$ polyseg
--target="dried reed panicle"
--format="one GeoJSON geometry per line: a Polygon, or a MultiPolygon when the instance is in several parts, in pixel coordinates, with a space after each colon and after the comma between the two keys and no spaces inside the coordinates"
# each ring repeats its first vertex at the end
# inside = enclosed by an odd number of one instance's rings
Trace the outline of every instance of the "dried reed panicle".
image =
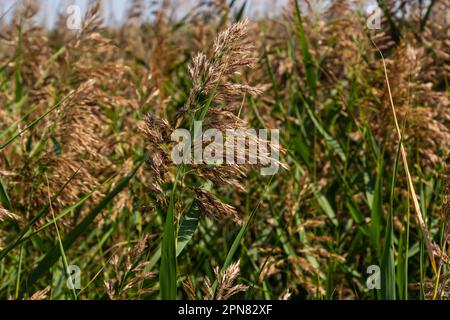
{"type": "Polygon", "coordinates": [[[20,1],[14,6],[13,19],[13,24],[17,26],[20,24],[20,19],[28,20],[28,21],[35,17],[39,9],[39,4],[37,0],[22,0],[24,1],[20,1]]]}
{"type": "MultiPolygon", "coordinates": [[[[14,5],[15,10],[13,16],[13,24],[9,27],[2,29],[0,36],[1,55],[0,59],[4,59],[9,62],[5,65],[19,67],[21,83],[30,88],[27,99],[30,105],[46,98],[49,94],[48,89],[45,85],[44,81],[45,77],[45,67],[48,63],[48,58],[52,53],[50,42],[46,30],[40,26],[36,25],[35,16],[38,10],[37,1],[21,1],[14,5]],[[21,47],[20,53],[15,60],[10,58],[17,56],[17,46],[20,42],[21,47]]],[[[1,94],[8,94],[7,91],[1,94]]]]}
{"type": "Polygon", "coordinates": [[[278,250],[274,249],[271,253],[273,254],[267,256],[263,258],[261,264],[259,268],[261,271],[258,280],[259,283],[263,283],[266,279],[268,279],[273,276],[277,275],[281,273],[286,262],[284,259],[278,259],[277,255],[275,254],[279,253],[278,250]]]}
{"type": "Polygon", "coordinates": [[[186,44],[174,34],[172,27],[173,21],[172,17],[168,14],[171,1],[169,0],[163,0],[155,11],[154,14],[155,18],[154,29],[152,33],[153,41],[148,41],[147,45],[144,47],[146,52],[146,58],[149,63],[150,72],[154,78],[157,87],[161,94],[161,102],[156,107],[155,109],[163,113],[165,105],[163,102],[166,98],[164,84],[173,65],[177,63],[177,59],[179,59],[178,50],[183,49],[186,44]]]}
{"type": "Polygon", "coordinates": [[[382,52],[388,52],[395,47],[396,43],[396,42],[393,38],[392,33],[392,29],[389,23],[387,18],[383,15],[380,22],[381,30],[370,30],[370,34],[373,40],[382,52]]]}
{"type": "Polygon", "coordinates": [[[443,87],[448,78],[448,74],[450,73],[450,46],[448,24],[449,20],[448,15],[450,8],[450,0],[442,0],[434,4],[433,11],[433,18],[428,20],[428,22],[423,31],[419,34],[421,38],[421,42],[426,49],[429,58],[426,65],[423,73],[428,76],[428,81],[436,84],[436,87],[443,87]]]}
{"type": "MultiPolygon", "coordinates": [[[[448,50],[448,43],[435,39],[445,39],[445,19],[431,19],[423,31],[417,30],[417,38],[406,31],[401,39],[395,39],[390,23],[385,20],[381,21],[382,30],[372,30],[370,38],[385,55],[392,91],[392,97],[396,104],[396,108],[400,122],[405,124],[404,141],[415,141],[414,147],[421,159],[421,166],[430,171],[435,171],[445,159],[449,151],[449,113],[447,92],[442,87],[445,70],[439,66],[444,65],[449,61],[450,56],[440,54],[448,50]],[[425,43],[434,43],[434,48],[430,47],[425,43]]],[[[368,116],[368,120],[376,136],[380,139],[385,138],[388,132],[395,134],[387,124],[392,123],[392,119],[389,106],[389,96],[386,89],[382,73],[376,71],[382,69],[382,64],[380,60],[374,59],[370,63],[370,69],[360,72],[361,83],[365,82],[365,87],[372,92],[373,97],[382,97],[382,107],[378,101],[364,101],[363,106],[369,106],[370,111],[363,116],[368,116]],[[371,87],[367,88],[367,79],[371,87]]],[[[414,18],[419,16],[419,8],[413,5],[408,14],[414,18]]],[[[391,11],[395,13],[395,6],[392,2],[388,7],[391,11]]],[[[395,146],[389,146],[391,155],[395,155],[395,146]]],[[[414,28],[419,28],[422,24],[418,22],[412,24],[414,28]]],[[[373,48],[374,55],[378,58],[378,52],[373,48]]],[[[372,45],[367,41],[367,49],[372,45]]]]}
{"type": "MultiPolygon", "coordinates": [[[[248,131],[248,123],[234,114],[240,111],[235,109],[239,105],[230,105],[222,108],[214,108],[209,110],[203,125],[207,128],[213,128],[219,131],[225,136],[228,130],[235,130],[236,134],[234,137],[227,136],[227,143],[234,141],[234,145],[241,145],[244,149],[246,153],[229,153],[227,149],[221,160],[224,165],[216,166],[211,166],[199,165],[195,167],[197,173],[201,176],[211,181],[217,186],[224,185],[230,185],[235,189],[241,191],[245,190],[242,184],[242,180],[252,168],[248,163],[250,159],[254,159],[256,163],[252,167],[257,168],[261,167],[263,163],[271,163],[285,169],[288,167],[280,161],[276,160],[265,154],[258,152],[260,145],[266,144],[268,152],[274,150],[279,153],[283,154],[285,150],[279,146],[272,143],[272,142],[258,137],[256,131],[252,133],[248,131]],[[248,132],[245,138],[239,136],[239,132],[248,132]],[[231,164],[227,163],[229,159],[233,160],[231,164]]],[[[206,140],[203,144],[209,144],[206,140]]]]}
{"type": "Polygon", "coordinates": [[[201,290],[203,293],[203,300],[213,300],[214,295],[214,291],[213,287],[209,278],[206,278],[204,281],[203,286],[201,289],[201,290]]]}
{"type": "Polygon", "coordinates": [[[144,1],[145,0],[132,0],[127,12],[127,21],[129,22],[133,20],[137,20],[139,21],[142,17],[146,9],[146,5],[144,1]]]}
{"type": "Polygon", "coordinates": [[[237,84],[230,81],[230,77],[243,69],[254,65],[255,60],[252,56],[252,47],[247,36],[249,23],[247,19],[235,24],[228,29],[219,34],[214,43],[212,56],[209,59],[205,54],[201,53],[194,57],[189,67],[189,75],[193,82],[193,87],[190,93],[188,106],[192,108],[200,101],[214,92],[215,99],[218,101],[225,101],[229,103],[235,100],[236,97],[240,97],[244,94],[255,96],[262,92],[258,89],[247,85],[237,84]]]}
{"type": "Polygon", "coordinates": [[[44,300],[48,298],[48,295],[51,290],[51,286],[48,286],[42,290],[39,291],[33,294],[29,299],[30,300],[44,300]]]}
{"type": "Polygon", "coordinates": [[[19,222],[23,221],[22,217],[7,210],[0,206],[0,222],[2,222],[9,219],[19,222]]]}
{"type": "MultiPolygon", "coordinates": [[[[88,194],[97,187],[106,173],[109,177],[116,169],[112,162],[119,156],[133,152],[136,145],[141,145],[142,141],[136,133],[137,120],[133,121],[132,117],[125,117],[126,128],[118,136],[109,134],[109,121],[105,115],[115,109],[121,110],[122,115],[128,111],[122,105],[140,106],[126,90],[130,90],[129,79],[123,76],[130,71],[117,56],[118,51],[111,41],[99,33],[101,26],[99,1],[90,7],[83,22],[83,30],[75,36],[69,34],[65,25],[58,30],[64,42],[57,59],[52,57],[54,53],[50,44],[51,39],[43,28],[32,27],[30,23],[25,23],[22,32],[22,44],[20,68],[24,94],[36,107],[30,118],[40,115],[59,102],[62,96],[68,97],[60,106],[36,126],[23,135],[22,142],[28,138],[43,143],[43,147],[31,159],[24,156],[25,152],[16,148],[9,148],[6,155],[17,174],[8,179],[8,184],[15,185],[20,182],[24,187],[19,190],[19,194],[11,194],[21,212],[23,208],[33,209],[41,207],[46,204],[47,192],[43,182],[43,173],[47,173],[51,192],[55,195],[75,172],[78,172],[61,195],[57,198],[54,205],[60,208],[74,203],[83,194],[88,194]],[[120,138],[125,142],[118,149],[120,138]],[[94,45],[96,50],[91,50],[94,45]]],[[[97,201],[102,194],[100,190],[95,192],[88,202],[97,201]]],[[[18,32],[11,32],[12,44],[17,45],[18,32]]],[[[13,96],[0,99],[0,106],[5,101],[14,100],[13,96]]],[[[16,120],[5,116],[9,124],[16,120]]],[[[117,201],[122,207],[127,206],[124,202],[117,201]]]]}
{"type": "MultiPolygon", "coordinates": [[[[170,140],[172,130],[189,121],[199,109],[203,107],[207,97],[212,94],[212,104],[206,113],[203,124],[205,128],[214,128],[225,134],[227,129],[246,130],[248,126],[247,122],[237,116],[243,106],[246,94],[255,96],[261,93],[259,89],[246,85],[236,84],[232,78],[240,71],[253,65],[252,47],[247,36],[249,20],[245,19],[219,34],[214,43],[210,58],[201,52],[194,57],[189,67],[189,74],[193,84],[187,104],[177,113],[171,126],[167,121],[154,115],[147,115],[143,129],[146,134],[151,153],[149,160],[149,165],[154,175],[152,189],[161,193],[163,189],[162,185],[175,175],[167,174],[174,168],[170,164],[168,152],[173,144],[170,140]]],[[[210,180],[217,187],[228,185],[239,191],[244,191],[241,180],[251,168],[247,165],[225,164],[225,157],[222,165],[211,165],[202,164],[186,167],[194,169],[196,174],[206,180],[210,180]]],[[[207,216],[221,220],[226,217],[241,225],[242,220],[237,213],[236,209],[220,201],[209,192],[201,188],[194,189],[198,204],[207,216]]],[[[245,142],[246,150],[250,150],[249,146],[252,142],[258,146],[263,143],[269,145],[269,151],[274,148],[281,152],[282,150],[276,146],[255,136],[251,136],[245,142]]],[[[260,164],[268,160],[274,160],[265,155],[257,154],[258,163],[260,164]]],[[[232,155],[236,163],[245,163],[245,159],[237,159],[237,155],[232,155]]],[[[280,161],[279,165],[284,166],[280,161]]]]}
{"type": "Polygon", "coordinates": [[[239,276],[240,272],[239,264],[240,266],[240,260],[230,265],[227,269],[220,271],[218,267],[215,268],[214,271],[217,281],[217,288],[215,296],[215,300],[226,300],[240,292],[245,292],[249,287],[241,284],[233,285],[239,276]]]}
{"type": "MultiPolygon", "coordinates": [[[[210,278],[205,278],[202,285],[201,290],[203,293],[203,300],[227,300],[240,292],[244,292],[248,290],[248,286],[240,284],[234,284],[239,277],[240,271],[239,265],[241,261],[237,261],[224,270],[219,270],[219,267],[214,268],[214,272],[217,283],[216,291],[214,290],[210,278]]],[[[189,278],[183,282],[183,286],[190,300],[197,300],[196,291],[191,279],[189,278]]]]}
{"type": "Polygon", "coordinates": [[[237,261],[224,270],[219,270],[219,267],[214,268],[214,273],[216,277],[217,284],[217,288],[215,294],[212,287],[211,282],[208,278],[205,279],[204,284],[202,290],[204,293],[204,300],[227,300],[238,293],[247,291],[248,287],[244,285],[240,284],[235,285],[235,283],[238,278],[240,273],[240,269],[239,267],[240,261],[237,261]]]}
{"type": "Polygon", "coordinates": [[[192,15],[190,21],[195,27],[211,25],[213,22],[225,12],[229,13],[230,9],[230,5],[223,0],[213,0],[209,1],[202,1],[198,2],[192,11],[192,15]]]}
{"type": "MultiPolygon", "coordinates": [[[[65,189],[63,194],[56,200],[55,205],[62,207],[74,203],[81,194],[88,194],[100,183],[95,173],[101,170],[108,162],[102,154],[101,150],[105,144],[100,135],[103,129],[102,119],[99,115],[98,107],[92,105],[89,97],[93,97],[94,87],[94,82],[90,80],[81,85],[77,90],[73,91],[72,98],[61,106],[58,112],[50,120],[50,125],[54,130],[53,140],[58,142],[59,154],[57,154],[50,148],[35,160],[35,165],[41,167],[47,174],[49,181],[50,191],[54,194],[60,190],[70,177],[77,172],[71,183],[65,189]]],[[[31,181],[36,182],[43,177],[38,173],[31,181]]],[[[101,196],[101,192],[95,192],[92,200],[96,200],[101,196]]],[[[47,190],[39,189],[37,193],[45,194],[47,190]]],[[[38,196],[36,206],[42,205],[38,196]]],[[[32,174],[32,168],[27,165],[32,174]]]]}
{"type": "Polygon", "coordinates": [[[174,144],[170,141],[170,136],[173,130],[165,119],[160,118],[152,114],[148,114],[145,118],[142,130],[146,135],[147,139],[147,143],[149,147],[150,155],[147,161],[147,165],[151,170],[153,174],[154,180],[152,183],[152,189],[160,193],[163,193],[162,187],[164,183],[168,181],[169,178],[167,174],[172,164],[169,152],[170,146],[174,144]]]}
{"type": "Polygon", "coordinates": [[[82,28],[77,40],[77,46],[84,40],[86,36],[90,36],[95,35],[100,28],[102,23],[101,12],[100,13],[101,7],[101,2],[98,0],[96,0],[93,4],[89,6],[88,10],[84,19],[83,20],[82,28]]]}
{"type": "MultiPolygon", "coordinates": [[[[132,289],[136,288],[146,280],[149,280],[155,277],[158,273],[145,271],[145,268],[148,262],[141,262],[148,244],[150,237],[147,233],[141,237],[136,245],[131,248],[125,248],[125,252],[119,252],[119,250],[111,256],[109,263],[113,270],[113,279],[104,272],[105,276],[104,283],[108,297],[112,300],[115,299],[123,299],[126,293],[132,289]]],[[[148,290],[140,287],[136,294],[148,293],[148,290]]]]}
{"type": "MultiPolygon", "coordinates": [[[[90,92],[94,81],[87,81],[74,90],[68,93],[60,103],[59,110],[56,110],[45,119],[35,128],[24,134],[21,138],[26,139],[30,136],[42,143],[42,147],[30,158],[22,154],[23,151],[12,148],[8,150],[9,163],[14,165],[15,174],[7,177],[8,183],[12,185],[20,183],[22,188],[18,189],[19,194],[11,194],[20,212],[24,208],[37,208],[47,204],[47,187],[45,189],[44,172],[49,180],[51,194],[56,194],[75,172],[79,171],[71,184],[66,187],[65,191],[53,204],[59,207],[74,203],[82,192],[88,194],[97,183],[97,179],[90,170],[98,168],[99,164],[98,159],[98,148],[94,148],[94,142],[100,147],[100,140],[95,138],[94,132],[99,130],[93,130],[100,119],[91,115],[87,118],[84,113],[78,113],[72,105],[83,100],[81,96],[90,92]],[[55,147],[59,148],[59,156],[55,151],[55,147]],[[48,142],[52,136],[54,142],[48,142]]],[[[44,102],[41,107],[50,108],[44,102]]],[[[45,101],[54,105],[51,101],[45,101]]]]}
{"type": "Polygon", "coordinates": [[[245,192],[245,188],[242,183],[241,179],[245,174],[238,165],[234,164],[229,164],[222,166],[209,166],[207,167],[203,165],[193,166],[197,174],[207,180],[212,181],[217,188],[225,188],[226,186],[230,186],[235,190],[241,192],[245,192]]]}
{"type": "MultiPolygon", "coordinates": [[[[191,92],[189,106],[200,97],[213,94],[216,102],[226,101],[226,105],[216,106],[209,109],[203,126],[216,129],[224,133],[228,130],[246,130],[248,126],[247,122],[238,116],[242,108],[246,96],[258,96],[262,93],[261,89],[248,85],[236,84],[229,78],[245,68],[253,68],[255,61],[252,52],[253,47],[249,42],[248,31],[249,23],[246,19],[219,34],[214,43],[212,56],[208,59],[204,54],[197,55],[190,67],[190,76],[193,81],[194,86],[191,92]]],[[[229,177],[243,177],[248,169],[243,166],[232,166],[224,170],[233,170],[235,174],[230,174],[229,177]]],[[[268,142],[262,140],[255,136],[249,136],[249,140],[245,141],[246,151],[251,143],[258,145],[268,142]]],[[[262,155],[252,155],[257,157],[259,163],[269,160],[262,155]]],[[[198,173],[204,176],[208,175],[206,168],[202,167],[198,173]]],[[[234,157],[236,163],[243,163],[246,159],[238,159],[234,157]]],[[[269,149],[278,147],[269,143],[269,149]]],[[[236,180],[232,180],[232,184],[236,188],[236,180]]],[[[278,161],[278,165],[285,167],[282,163],[278,161]]],[[[222,180],[216,183],[228,183],[222,180]]]]}
{"type": "Polygon", "coordinates": [[[286,291],[280,295],[278,299],[281,300],[290,300],[290,299],[292,295],[292,293],[288,290],[286,291]]]}
{"type": "Polygon", "coordinates": [[[130,272],[134,264],[141,258],[143,253],[147,246],[149,238],[149,234],[146,234],[140,238],[138,243],[135,245],[127,256],[126,270],[130,272]]]}
{"type": "MultiPolygon", "coordinates": [[[[448,125],[450,117],[450,111],[448,107],[447,93],[433,90],[431,83],[427,81],[426,57],[423,49],[416,49],[410,44],[399,47],[393,60],[390,65],[390,77],[392,93],[401,122],[405,121],[406,126],[404,134],[406,139],[413,136],[417,144],[417,149],[422,157],[422,165],[430,170],[436,167],[437,164],[442,163],[450,150],[450,129],[448,125]]],[[[385,99],[387,104],[388,97],[385,94],[385,99]]]]}
{"type": "Polygon", "coordinates": [[[217,34],[217,30],[221,30],[227,22],[222,18],[223,10],[222,12],[223,6],[216,6],[215,3],[203,1],[198,3],[192,10],[189,19],[189,24],[192,26],[189,31],[189,35],[191,40],[186,43],[186,49],[190,52],[198,52],[210,47],[214,40],[217,34]]]}
{"type": "Polygon", "coordinates": [[[210,218],[221,221],[224,218],[229,219],[235,222],[239,225],[243,223],[242,219],[238,214],[235,208],[232,206],[225,204],[216,198],[209,192],[205,190],[200,188],[195,189],[196,196],[195,200],[202,212],[204,214],[210,218]]]}
{"type": "Polygon", "coordinates": [[[192,300],[196,300],[197,298],[194,286],[191,279],[189,278],[188,278],[182,282],[183,286],[184,289],[187,294],[189,299],[192,300]]]}
{"type": "Polygon", "coordinates": [[[333,1],[320,15],[320,22],[314,24],[318,26],[313,39],[317,38],[318,48],[317,56],[326,58],[321,62],[320,71],[326,75],[325,81],[320,81],[320,85],[327,87],[335,87],[334,81],[327,81],[330,77],[333,79],[351,74],[350,70],[361,63],[361,58],[354,53],[358,51],[358,43],[363,42],[363,37],[362,26],[364,26],[364,21],[355,21],[357,18],[351,8],[354,4],[353,1],[333,1]],[[340,30],[347,30],[341,33],[340,30]]]}

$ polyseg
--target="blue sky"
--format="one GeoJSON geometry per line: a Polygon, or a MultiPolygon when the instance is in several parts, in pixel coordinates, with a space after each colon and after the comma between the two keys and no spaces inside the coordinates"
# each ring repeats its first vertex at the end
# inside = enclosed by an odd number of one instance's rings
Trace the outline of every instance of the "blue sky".
{"type": "MultiPolygon", "coordinates": [[[[44,21],[49,26],[53,25],[58,12],[64,12],[67,7],[72,4],[79,5],[82,11],[86,10],[89,0],[40,0],[42,9],[39,15],[39,20],[44,21]]],[[[104,4],[103,6],[105,18],[110,24],[123,22],[128,6],[132,1],[128,0],[102,0],[104,4]]],[[[249,0],[248,9],[254,14],[263,15],[271,15],[283,7],[289,0],[249,0]]],[[[171,0],[178,5],[176,5],[177,11],[182,15],[189,10],[189,7],[193,4],[201,2],[200,0],[193,0],[189,1],[183,0],[171,0]]],[[[0,15],[11,7],[21,2],[17,0],[0,0],[0,15]]],[[[151,3],[153,0],[148,0],[147,3],[151,3]]],[[[242,3],[242,0],[237,1],[242,3]]],[[[160,0],[156,2],[162,2],[160,0]]]]}

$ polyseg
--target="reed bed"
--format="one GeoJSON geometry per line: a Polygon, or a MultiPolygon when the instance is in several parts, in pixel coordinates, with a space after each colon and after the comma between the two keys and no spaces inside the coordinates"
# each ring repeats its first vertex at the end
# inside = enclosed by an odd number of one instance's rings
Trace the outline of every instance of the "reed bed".
{"type": "MultiPolygon", "coordinates": [[[[102,1],[92,1],[78,30],[67,29],[67,14],[61,12],[52,30],[37,22],[40,1],[20,1],[0,19],[0,299],[391,299],[450,299],[449,247],[450,243],[449,178],[450,120],[448,76],[450,70],[449,1],[378,0],[381,16],[380,29],[368,29],[365,0],[317,1],[291,0],[280,15],[268,18],[246,17],[248,1],[197,1],[190,12],[174,15],[174,2],[165,0],[160,3],[129,0],[126,22],[114,27],[103,22],[102,1]],[[281,157],[255,153],[255,166],[233,154],[234,163],[173,163],[170,152],[174,149],[173,133],[182,129],[196,139],[202,135],[194,124],[201,120],[205,130],[279,129],[279,146],[269,142],[268,150],[276,150],[281,157]],[[277,166],[275,175],[260,174],[265,160],[277,166]],[[68,285],[68,270],[78,270],[79,286],[68,285]]],[[[259,147],[268,142],[257,136],[244,143],[259,147]]]]}

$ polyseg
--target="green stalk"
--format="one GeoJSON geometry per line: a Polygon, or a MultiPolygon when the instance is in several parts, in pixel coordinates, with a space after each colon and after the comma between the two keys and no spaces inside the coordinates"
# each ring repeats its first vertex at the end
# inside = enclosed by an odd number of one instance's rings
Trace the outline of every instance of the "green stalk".
{"type": "Polygon", "coordinates": [[[175,195],[179,179],[184,172],[184,165],[181,165],[178,169],[170,197],[164,229],[164,232],[161,249],[160,281],[161,298],[164,300],[175,300],[177,295],[177,271],[176,248],[176,234],[174,210],[175,202],[175,195]]]}

